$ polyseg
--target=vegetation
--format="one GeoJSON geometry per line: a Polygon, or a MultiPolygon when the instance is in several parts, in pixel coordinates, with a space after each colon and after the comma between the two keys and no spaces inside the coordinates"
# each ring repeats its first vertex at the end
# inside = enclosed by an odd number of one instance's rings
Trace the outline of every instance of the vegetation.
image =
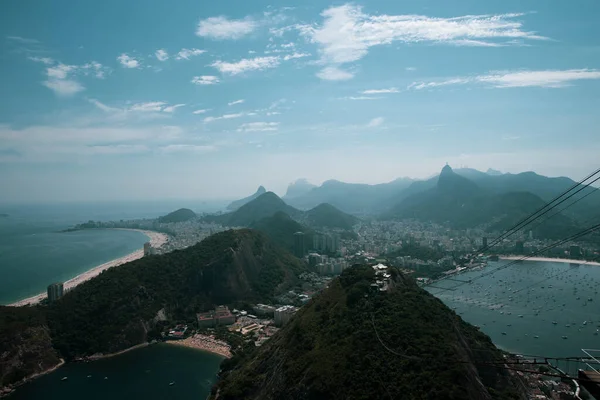
{"type": "Polygon", "coordinates": [[[518,398],[505,371],[481,363],[502,360],[502,356],[487,336],[463,321],[440,301],[420,288],[410,279],[394,271],[395,288],[388,292],[370,291],[374,273],[369,266],[355,266],[347,270],[324,291],[298,312],[288,325],[262,346],[223,365],[221,379],[213,390],[213,397],[221,399],[336,399],[409,398],[413,399],[518,398]]]}
{"type": "Polygon", "coordinates": [[[330,204],[323,203],[305,213],[306,221],[312,226],[318,227],[337,228],[348,230],[352,230],[352,227],[360,220],[356,217],[343,212],[330,204]]]}
{"type": "Polygon", "coordinates": [[[293,234],[297,232],[301,232],[305,233],[305,241],[308,243],[312,243],[313,231],[297,222],[292,219],[289,215],[282,211],[279,211],[270,217],[266,217],[252,224],[250,228],[263,232],[275,243],[281,246],[290,252],[294,252],[294,238],[293,234]]]}
{"type": "Polygon", "coordinates": [[[46,324],[46,319],[43,311],[35,307],[8,307],[0,306],[0,387],[15,383],[32,374],[41,372],[58,364],[60,360],[57,352],[53,349],[49,331],[46,324]]]}
{"type": "Polygon", "coordinates": [[[158,218],[158,223],[170,223],[183,222],[194,219],[197,217],[195,213],[192,210],[184,208],[182,208],[163,216],[158,218]]]}

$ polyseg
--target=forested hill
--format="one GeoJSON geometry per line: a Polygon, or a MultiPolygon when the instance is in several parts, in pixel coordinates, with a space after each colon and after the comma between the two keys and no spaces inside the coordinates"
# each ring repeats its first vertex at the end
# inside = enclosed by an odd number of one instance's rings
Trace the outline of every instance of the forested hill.
{"type": "Polygon", "coordinates": [[[116,268],[109,269],[96,278],[77,287],[49,309],[49,321],[55,346],[67,357],[93,354],[97,352],[113,352],[145,341],[152,330],[153,321],[159,310],[163,309],[170,319],[193,319],[197,312],[211,308],[214,304],[230,304],[237,301],[266,302],[296,282],[296,277],[305,270],[304,264],[272,242],[260,232],[245,229],[222,232],[211,236],[194,246],[163,255],[146,257],[116,268]]]}
{"type": "Polygon", "coordinates": [[[233,359],[223,364],[221,379],[213,389],[212,398],[221,400],[238,399],[371,399],[380,398],[417,399],[519,399],[505,370],[479,363],[503,360],[502,356],[487,336],[463,321],[440,301],[419,287],[411,280],[394,271],[395,289],[387,292],[371,291],[374,273],[370,266],[355,266],[348,269],[325,290],[297,313],[288,324],[270,340],[244,358],[233,359]]]}
{"type": "Polygon", "coordinates": [[[192,210],[184,208],[181,208],[166,215],[158,218],[158,222],[163,223],[167,223],[184,222],[196,218],[196,214],[192,210]]]}

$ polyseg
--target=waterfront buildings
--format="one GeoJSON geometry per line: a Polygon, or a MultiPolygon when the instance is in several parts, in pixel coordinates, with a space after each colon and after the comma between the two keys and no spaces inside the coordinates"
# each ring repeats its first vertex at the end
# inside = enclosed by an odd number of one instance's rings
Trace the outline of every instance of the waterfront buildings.
{"type": "Polygon", "coordinates": [[[58,282],[60,283],[54,283],[48,286],[47,290],[48,300],[49,302],[53,302],[57,300],[63,296],[64,292],[64,287],[62,282],[58,282]]]}
{"type": "Polygon", "coordinates": [[[230,325],[235,323],[235,317],[230,311],[227,306],[217,306],[215,310],[204,313],[197,314],[197,318],[198,324],[200,328],[207,327],[214,327],[220,325],[230,325]]]}

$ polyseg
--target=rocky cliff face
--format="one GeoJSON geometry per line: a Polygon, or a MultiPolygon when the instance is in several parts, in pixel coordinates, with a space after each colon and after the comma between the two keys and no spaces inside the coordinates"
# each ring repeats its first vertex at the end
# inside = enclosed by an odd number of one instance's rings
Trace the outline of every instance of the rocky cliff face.
{"type": "Polygon", "coordinates": [[[9,388],[33,375],[38,374],[58,365],[61,361],[57,352],[53,348],[49,329],[46,324],[43,314],[34,307],[0,307],[0,388],[9,388]]]}

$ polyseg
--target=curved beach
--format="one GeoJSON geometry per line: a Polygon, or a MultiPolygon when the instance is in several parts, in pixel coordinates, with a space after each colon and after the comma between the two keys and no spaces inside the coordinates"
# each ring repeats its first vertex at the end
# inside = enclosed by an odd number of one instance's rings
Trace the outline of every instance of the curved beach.
{"type": "MultiPolygon", "coordinates": [[[[560,258],[540,257],[532,257],[527,259],[523,261],[535,261],[552,262],[567,263],[571,263],[583,265],[593,265],[600,266],[600,262],[588,261],[583,260],[565,259],[560,258]]],[[[500,256],[499,259],[510,260],[519,260],[523,258],[522,256],[500,256]]]]}
{"type": "MultiPolygon", "coordinates": [[[[64,290],[72,289],[78,285],[91,279],[97,276],[104,271],[110,268],[114,267],[139,259],[143,257],[143,248],[134,252],[119,258],[94,267],[87,271],[65,282],[64,283],[64,290]]],[[[158,248],[168,241],[168,235],[161,233],[152,231],[133,229],[125,229],[128,230],[140,232],[148,237],[152,247],[158,248]]],[[[46,292],[9,304],[9,306],[22,306],[35,304],[48,297],[46,292]]]]}

